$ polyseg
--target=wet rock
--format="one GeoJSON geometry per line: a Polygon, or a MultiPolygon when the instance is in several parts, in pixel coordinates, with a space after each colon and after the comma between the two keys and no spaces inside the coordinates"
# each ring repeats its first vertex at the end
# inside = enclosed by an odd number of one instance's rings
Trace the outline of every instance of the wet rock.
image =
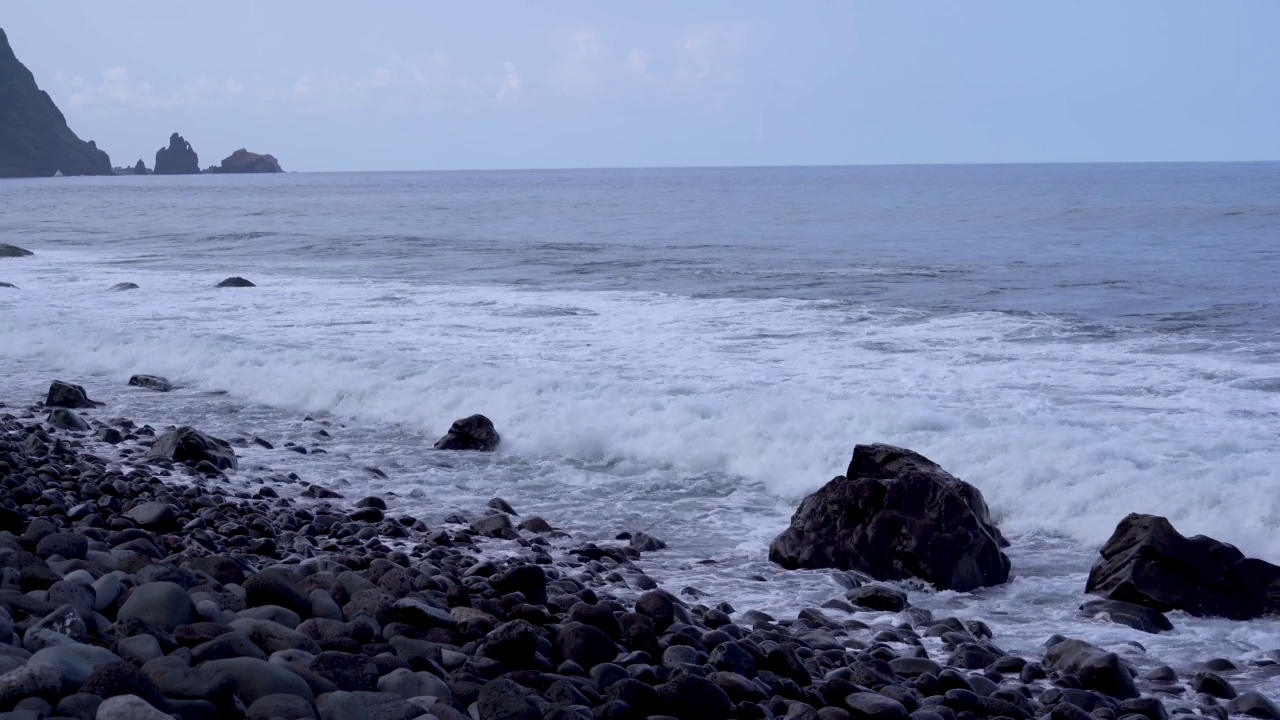
{"type": "Polygon", "coordinates": [[[54,408],[47,417],[47,421],[51,426],[63,430],[83,432],[90,430],[90,425],[77,414],[70,410],[63,408],[54,408]]]}
{"type": "Polygon", "coordinates": [[[629,546],[641,552],[650,552],[665,549],[667,546],[665,542],[643,532],[636,532],[631,537],[629,541],[629,546]]]}
{"type": "Polygon", "coordinates": [[[1086,617],[1104,619],[1152,634],[1172,630],[1172,624],[1165,615],[1156,610],[1125,602],[1114,600],[1093,600],[1085,603],[1080,607],[1082,615],[1086,617]]]}
{"type": "Polygon", "coordinates": [[[232,658],[207,662],[202,667],[214,672],[226,673],[235,683],[235,695],[248,706],[261,697],[276,694],[291,694],[302,698],[310,702],[314,702],[314,696],[310,687],[301,677],[280,665],[253,658],[232,658]]]}
{"type": "Polygon", "coordinates": [[[134,588],[118,613],[118,620],[139,619],[170,632],[180,625],[189,624],[192,620],[194,609],[190,596],[181,586],[171,582],[162,581],[143,584],[134,588]]]}
{"type": "Polygon", "coordinates": [[[172,716],[157,709],[145,700],[137,696],[125,694],[103,700],[96,710],[95,720],[171,720],[172,716]]]}
{"type": "Polygon", "coordinates": [[[140,289],[140,288],[136,283],[130,282],[121,282],[110,287],[109,290],[115,292],[119,292],[140,289]]]}
{"type": "Polygon", "coordinates": [[[137,374],[130,377],[127,384],[132,387],[138,387],[159,392],[169,392],[174,388],[168,379],[159,376],[149,375],[137,374]]]}
{"type": "Polygon", "coordinates": [[[82,386],[55,380],[50,387],[45,402],[46,407],[55,408],[82,409],[98,408],[101,404],[88,399],[86,392],[82,386]]]}
{"type": "Polygon", "coordinates": [[[41,538],[36,547],[36,554],[46,559],[54,555],[58,555],[66,559],[84,559],[88,549],[88,538],[81,533],[52,533],[41,538]]]}
{"type": "Polygon", "coordinates": [[[47,698],[56,697],[62,687],[63,673],[55,666],[44,663],[30,663],[0,675],[0,706],[8,707],[25,697],[38,696],[47,698]]]}
{"type": "Polygon", "coordinates": [[[836,568],[862,571],[879,580],[923,579],[940,589],[966,591],[1007,581],[1011,564],[1000,548],[1002,537],[993,524],[981,492],[915,452],[886,445],[858,445],[847,472],[805,499],[792,517],[791,526],[771,543],[769,555],[772,561],[787,568],[836,568]]]}
{"type": "Polygon", "coordinates": [[[256,285],[247,279],[237,276],[231,276],[219,282],[216,287],[221,288],[241,288],[256,287],[256,285]]]}
{"type": "Polygon", "coordinates": [[[1228,703],[1227,708],[1230,713],[1271,720],[1280,720],[1280,708],[1272,701],[1257,691],[1247,691],[1228,703]]]}
{"type": "Polygon", "coordinates": [[[562,626],[555,639],[555,647],[558,658],[562,661],[569,660],[588,670],[599,664],[611,662],[618,654],[615,644],[604,632],[595,627],[581,623],[569,622],[562,626]]]}
{"type": "Polygon", "coordinates": [[[224,441],[207,435],[187,426],[183,426],[156,439],[147,455],[150,458],[162,458],[178,462],[195,464],[207,461],[220,470],[234,470],[237,466],[237,458],[231,446],[224,441]]]}
{"type": "Polygon", "coordinates": [[[1235,547],[1204,536],[1185,538],[1163,517],[1134,513],[1124,518],[1101,551],[1101,556],[1091,570],[1085,591],[1110,599],[1123,601],[1162,611],[1181,610],[1200,616],[1220,616],[1242,620],[1280,611],[1280,567],[1256,559],[1246,558],[1235,547]]]}
{"type": "Polygon", "coordinates": [[[728,720],[733,705],[724,690],[709,680],[691,675],[682,675],[661,685],[655,689],[667,711],[680,720],[728,720]]]}
{"type": "Polygon", "coordinates": [[[153,703],[162,702],[160,693],[155,684],[146,674],[130,663],[123,661],[116,661],[99,665],[81,687],[79,691],[107,698],[123,695],[133,695],[153,703]]]}
{"type": "Polygon", "coordinates": [[[1048,669],[1068,673],[1076,677],[1083,688],[1097,691],[1122,700],[1138,697],[1131,671],[1117,654],[1107,652],[1081,640],[1065,639],[1049,647],[1045,655],[1044,666],[1048,669]]]}
{"type": "Polygon", "coordinates": [[[262,696],[248,707],[246,711],[247,720],[315,720],[316,714],[311,703],[296,695],[284,694],[262,696]]]}
{"type": "Polygon", "coordinates": [[[480,689],[476,704],[479,720],[542,720],[543,714],[536,703],[528,696],[528,691],[521,686],[507,679],[498,679],[486,684],[480,689]]]}
{"type": "Polygon", "coordinates": [[[23,248],[7,244],[0,244],[0,258],[28,257],[34,255],[34,253],[23,248]]]}
{"type": "Polygon", "coordinates": [[[452,424],[447,433],[435,443],[435,448],[442,450],[491,451],[496,450],[500,443],[500,436],[497,432],[491,420],[482,415],[474,415],[456,421],[452,424]]]}
{"type": "Polygon", "coordinates": [[[902,718],[907,717],[907,710],[900,702],[876,693],[868,692],[859,692],[848,695],[844,700],[845,706],[849,709],[851,718],[862,720],[902,718]]]}
{"type": "MultiPolygon", "coordinates": [[[[1220,675],[1211,671],[1204,671],[1196,673],[1193,677],[1192,684],[1193,690],[1223,699],[1235,699],[1238,694],[1232,685],[1220,675]]],[[[1176,676],[1172,679],[1177,681],[1176,676]]]]}
{"type": "Polygon", "coordinates": [[[900,612],[906,609],[908,605],[906,594],[901,591],[881,585],[867,585],[849,590],[845,598],[855,606],[868,609],[889,612],[900,612]]]}
{"type": "Polygon", "coordinates": [[[281,571],[265,570],[254,574],[243,581],[242,586],[245,592],[246,602],[250,607],[273,605],[279,606],[297,613],[300,618],[309,618],[312,614],[312,605],[310,597],[301,590],[290,576],[281,571]]]}

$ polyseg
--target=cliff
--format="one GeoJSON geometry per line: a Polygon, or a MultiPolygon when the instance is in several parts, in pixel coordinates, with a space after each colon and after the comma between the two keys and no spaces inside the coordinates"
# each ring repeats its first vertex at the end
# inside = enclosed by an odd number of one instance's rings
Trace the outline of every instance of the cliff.
{"type": "Polygon", "coordinates": [[[32,74],[15,56],[4,32],[0,28],[0,177],[49,177],[60,171],[64,175],[112,175],[113,171],[108,155],[96,147],[95,143],[82,141],[67,125],[64,117],[47,93],[39,89],[32,74]]]}

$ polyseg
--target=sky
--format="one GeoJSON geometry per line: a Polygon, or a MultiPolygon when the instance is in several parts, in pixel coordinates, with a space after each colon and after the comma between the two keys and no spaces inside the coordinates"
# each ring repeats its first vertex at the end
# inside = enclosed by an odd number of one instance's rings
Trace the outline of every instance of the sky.
{"type": "Polygon", "coordinates": [[[287,170],[311,171],[861,164],[1280,160],[1280,3],[1275,0],[1095,0],[837,1],[453,2],[222,1],[201,4],[141,1],[12,0],[0,9],[0,22],[17,54],[59,105],[73,130],[109,152],[115,165],[153,164],[156,151],[175,130],[191,142],[206,167],[240,147],[275,155],[287,170]]]}

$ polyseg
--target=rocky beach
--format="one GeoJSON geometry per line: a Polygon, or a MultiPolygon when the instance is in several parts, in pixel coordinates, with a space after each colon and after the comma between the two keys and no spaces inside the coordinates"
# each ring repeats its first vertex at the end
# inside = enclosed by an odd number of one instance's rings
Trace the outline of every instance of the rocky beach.
{"type": "MultiPolygon", "coordinates": [[[[522,515],[501,497],[433,523],[399,512],[394,494],[350,497],[321,478],[303,478],[289,468],[304,446],[279,446],[260,436],[217,439],[190,427],[152,427],[145,418],[123,418],[75,383],[55,381],[44,399],[6,397],[0,411],[0,566],[0,709],[4,718],[262,718],[505,720],[672,717],[687,720],[776,718],[962,720],[973,718],[1165,720],[1184,716],[1280,718],[1273,701],[1232,680],[1238,668],[1229,660],[1206,658],[1203,669],[1186,677],[1165,666],[1139,672],[1121,656],[1061,635],[1045,638],[1043,653],[1027,657],[1006,653],[987,622],[939,616],[912,604],[902,585],[876,582],[862,572],[837,572],[848,592],[784,618],[730,605],[690,588],[665,587],[639,568],[641,558],[665,552],[662,540],[620,528],[616,543],[584,543],[555,529],[557,519],[522,515]],[[272,452],[272,462],[244,462],[237,447],[272,452]]],[[[485,417],[457,422],[440,441],[441,453],[492,451],[500,437],[485,417]]],[[[901,468],[901,455],[869,448],[854,465],[901,468]]],[[[173,386],[161,377],[139,376],[127,382],[135,393],[169,392],[173,386]]],[[[342,431],[329,420],[306,418],[318,441],[342,431]]],[[[1107,610],[1123,623],[1123,602],[1107,610]]],[[[1155,611],[1127,622],[1157,622],[1155,611]]]]}

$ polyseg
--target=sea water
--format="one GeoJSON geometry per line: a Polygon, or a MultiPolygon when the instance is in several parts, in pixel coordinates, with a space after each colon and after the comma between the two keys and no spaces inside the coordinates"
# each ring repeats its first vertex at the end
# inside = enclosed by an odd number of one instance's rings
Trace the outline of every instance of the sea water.
{"type": "Polygon", "coordinates": [[[32,258],[0,259],[0,303],[0,399],[14,405],[38,399],[54,376],[80,382],[116,416],[323,449],[310,455],[254,447],[240,451],[243,466],[290,470],[354,498],[374,492],[431,524],[500,496],[584,540],[607,541],[622,530],[645,530],[670,544],[639,563],[665,586],[786,617],[843,593],[828,571],[785,572],[767,563],[767,546],[802,497],[843,471],[855,443],[886,442],[916,449],[982,490],[1012,545],[1013,581],[968,595],[912,588],[912,602],[936,613],[986,620],[1004,649],[1036,660],[1053,632],[1084,638],[1120,652],[1140,668],[1168,662],[1186,676],[1210,657],[1228,657],[1242,667],[1231,682],[1280,696],[1279,620],[1232,622],[1171,614],[1176,631],[1157,636],[1077,615],[1089,566],[1117,522],[1130,511],[1164,514],[1185,534],[1203,533],[1280,564],[1280,163],[550,171],[83,178],[6,181],[0,185],[0,240],[36,251],[32,258]],[[433,452],[430,445],[454,419],[479,412],[495,420],[504,444],[493,456],[433,452]],[[130,373],[163,374],[183,386],[169,395],[122,387],[130,373]],[[230,274],[250,278],[256,289],[215,289],[230,274]],[[117,282],[137,282],[139,290],[110,292],[117,282]],[[332,439],[314,437],[322,421],[332,439]]]}

